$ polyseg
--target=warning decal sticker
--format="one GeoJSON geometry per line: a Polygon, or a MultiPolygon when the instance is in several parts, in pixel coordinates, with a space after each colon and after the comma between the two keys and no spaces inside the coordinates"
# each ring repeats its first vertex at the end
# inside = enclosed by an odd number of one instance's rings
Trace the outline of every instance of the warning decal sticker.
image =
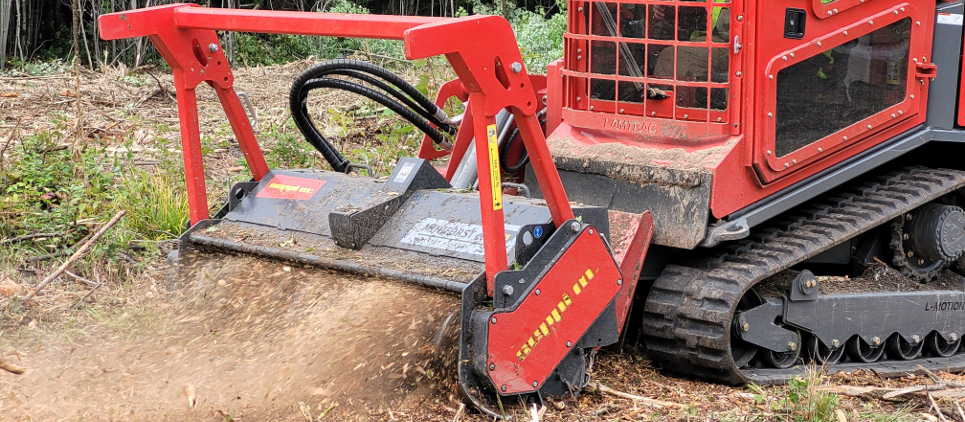
{"type": "Polygon", "coordinates": [[[489,125],[487,128],[489,157],[490,165],[490,175],[492,186],[493,211],[502,209],[502,194],[500,170],[498,145],[496,125],[489,125]]]}
{"type": "Polygon", "coordinates": [[[321,186],[325,184],[325,180],[319,180],[283,175],[275,175],[269,182],[256,196],[260,198],[303,200],[311,199],[321,186]]]}

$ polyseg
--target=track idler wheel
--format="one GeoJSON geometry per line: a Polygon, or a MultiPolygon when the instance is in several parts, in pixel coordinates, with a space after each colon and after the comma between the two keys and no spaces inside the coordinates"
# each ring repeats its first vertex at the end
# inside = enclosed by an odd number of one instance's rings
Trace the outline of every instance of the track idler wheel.
{"type": "Polygon", "coordinates": [[[878,344],[869,344],[862,339],[861,336],[854,336],[848,341],[847,346],[848,352],[853,361],[863,363],[872,363],[878,361],[883,357],[885,350],[884,345],[878,337],[874,337],[878,344]]]}
{"type": "Polygon", "coordinates": [[[906,341],[900,334],[896,333],[890,337],[886,343],[886,350],[890,358],[902,360],[910,360],[918,358],[921,354],[925,344],[925,342],[920,341],[917,335],[912,340],[912,342],[906,341]]]}
{"type": "Polygon", "coordinates": [[[936,357],[950,357],[956,353],[961,345],[962,339],[955,334],[951,334],[952,340],[951,342],[947,341],[943,336],[936,332],[932,332],[926,339],[925,343],[925,347],[929,354],[936,357]]]}
{"type": "Polygon", "coordinates": [[[844,355],[845,349],[839,343],[838,347],[830,347],[826,345],[813,335],[807,335],[805,341],[804,346],[808,357],[817,364],[824,365],[831,365],[839,362],[844,355]]]}
{"type": "MultiPolygon", "coordinates": [[[[739,332],[744,330],[738,318],[734,318],[733,323],[733,328],[734,332],[731,337],[731,353],[736,366],[742,368],[749,366],[751,362],[757,355],[760,346],[750,343],[741,339],[739,332]]],[[[744,295],[738,303],[735,315],[739,315],[743,311],[749,310],[758,306],[762,305],[764,301],[755,290],[751,289],[744,295]]]]}
{"type": "Polygon", "coordinates": [[[801,337],[800,333],[797,333],[797,340],[792,350],[785,352],[776,352],[772,350],[760,350],[758,353],[761,360],[766,366],[781,369],[786,369],[795,365],[800,357],[802,348],[801,345],[801,337]]]}

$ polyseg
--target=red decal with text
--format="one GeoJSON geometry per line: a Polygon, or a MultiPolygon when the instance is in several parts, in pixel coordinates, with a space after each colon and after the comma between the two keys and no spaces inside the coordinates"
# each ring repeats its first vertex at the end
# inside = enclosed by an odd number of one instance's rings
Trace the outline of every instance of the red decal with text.
{"type": "Polygon", "coordinates": [[[260,198],[290,199],[297,200],[308,200],[325,184],[325,180],[318,180],[282,175],[275,175],[269,182],[256,196],[260,198]]]}

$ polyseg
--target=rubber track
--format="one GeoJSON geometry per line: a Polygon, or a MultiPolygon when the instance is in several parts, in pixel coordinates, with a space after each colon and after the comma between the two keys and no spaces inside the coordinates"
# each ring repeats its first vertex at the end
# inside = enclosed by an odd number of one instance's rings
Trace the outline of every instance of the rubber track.
{"type": "Polygon", "coordinates": [[[842,243],[857,235],[888,222],[902,214],[965,185],[965,171],[920,168],[915,167],[891,172],[859,183],[818,204],[803,206],[794,217],[783,219],[775,225],[757,230],[747,239],[722,247],[715,257],[693,267],[669,265],[655,282],[645,305],[643,327],[649,352],[653,359],[663,362],[671,370],[704,379],[730,384],[741,384],[752,380],[735,366],[730,350],[731,322],[738,302],[749,289],[766,278],[842,243]]]}

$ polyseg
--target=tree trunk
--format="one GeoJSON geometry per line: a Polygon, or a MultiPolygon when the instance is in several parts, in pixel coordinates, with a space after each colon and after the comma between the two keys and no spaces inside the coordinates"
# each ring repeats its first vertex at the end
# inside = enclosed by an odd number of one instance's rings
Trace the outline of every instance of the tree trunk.
{"type": "Polygon", "coordinates": [[[0,0],[0,71],[4,70],[5,66],[9,28],[11,18],[12,0],[0,0]]]}

